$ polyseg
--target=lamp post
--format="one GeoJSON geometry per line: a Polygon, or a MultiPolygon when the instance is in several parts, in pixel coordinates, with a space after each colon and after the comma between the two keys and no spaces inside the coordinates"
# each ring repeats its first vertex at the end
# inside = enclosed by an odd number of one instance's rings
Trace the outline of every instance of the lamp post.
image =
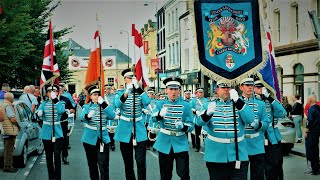
{"type": "Polygon", "coordinates": [[[129,32],[125,30],[120,30],[120,34],[126,33],[127,35],[127,42],[128,40],[127,45],[127,54],[128,58],[127,63],[127,68],[129,68],[129,60],[130,62],[129,53],[129,32]]]}
{"type": "MultiPolygon", "coordinates": [[[[115,48],[116,50],[115,62],[116,64],[116,72],[117,86],[117,90],[118,88],[119,81],[118,76],[118,70],[119,72],[118,68],[118,64],[117,59],[118,53],[117,44],[115,48]]],[[[112,44],[111,46],[110,44],[110,48],[113,48],[112,44]]]]}
{"type": "MultiPolygon", "coordinates": [[[[154,2],[150,1],[145,1],[144,6],[149,6],[149,3],[154,4],[155,4],[156,8],[156,15],[155,13],[156,21],[156,27],[155,25],[156,33],[156,57],[158,60],[158,18],[157,13],[158,15],[158,10],[157,6],[158,4],[154,2]]],[[[158,89],[160,89],[159,68],[159,59],[158,61],[157,76],[157,92],[161,91],[158,89]]]]}

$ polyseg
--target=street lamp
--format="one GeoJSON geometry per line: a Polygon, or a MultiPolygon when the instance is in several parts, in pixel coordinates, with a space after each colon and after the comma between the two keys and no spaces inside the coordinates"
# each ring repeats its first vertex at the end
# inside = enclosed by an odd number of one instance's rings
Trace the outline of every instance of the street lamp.
{"type": "Polygon", "coordinates": [[[128,58],[127,63],[128,69],[129,67],[129,60],[130,62],[129,53],[129,32],[124,30],[120,30],[120,34],[127,33],[127,42],[128,40],[127,45],[127,54],[128,58]]]}
{"type": "MultiPolygon", "coordinates": [[[[118,76],[118,64],[117,60],[118,52],[117,45],[115,46],[116,52],[115,60],[116,66],[116,72],[117,86],[117,90],[118,88],[119,81],[118,76]]],[[[113,48],[113,46],[111,45],[108,47],[113,48]]]]}
{"type": "Polygon", "coordinates": [[[158,93],[160,88],[159,71],[159,66],[160,62],[159,64],[158,53],[158,15],[157,17],[158,11],[157,6],[158,4],[154,2],[150,1],[145,1],[144,6],[149,6],[149,3],[154,4],[155,4],[156,8],[156,15],[155,13],[156,21],[156,27],[155,25],[156,33],[156,57],[158,60],[157,76],[157,91],[158,93]]]}

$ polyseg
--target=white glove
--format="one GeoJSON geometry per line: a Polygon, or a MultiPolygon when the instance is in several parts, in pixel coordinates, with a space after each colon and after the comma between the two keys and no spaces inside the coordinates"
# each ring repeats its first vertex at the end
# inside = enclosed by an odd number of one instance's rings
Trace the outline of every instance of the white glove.
{"type": "Polygon", "coordinates": [[[120,115],[120,110],[118,109],[116,109],[115,113],[118,115],[120,115]]]}
{"type": "Polygon", "coordinates": [[[70,110],[68,109],[65,110],[66,114],[70,115],[68,114],[70,114],[70,110]]]}
{"type": "Polygon", "coordinates": [[[182,131],[180,130],[183,129],[184,125],[183,125],[182,121],[177,121],[176,120],[175,125],[178,131],[182,131]]]}
{"type": "Polygon", "coordinates": [[[169,108],[165,107],[161,109],[159,114],[162,118],[163,117],[167,114],[168,109],[169,108]]]}
{"type": "Polygon", "coordinates": [[[270,95],[268,91],[264,86],[262,89],[262,93],[267,99],[270,95]]]}
{"type": "Polygon", "coordinates": [[[53,99],[57,98],[57,96],[55,92],[51,91],[50,95],[51,99],[53,99]]]}
{"type": "Polygon", "coordinates": [[[73,113],[69,114],[68,115],[69,118],[72,118],[76,115],[73,113]]]}
{"type": "Polygon", "coordinates": [[[95,112],[96,111],[93,110],[89,111],[89,112],[87,116],[89,117],[87,118],[92,118],[94,116],[95,112]]]}
{"type": "Polygon", "coordinates": [[[208,106],[206,114],[209,116],[211,116],[215,110],[216,106],[216,102],[210,102],[208,106]]]}
{"type": "Polygon", "coordinates": [[[120,118],[119,114],[118,116],[117,114],[114,119],[115,120],[119,120],[120,118]]]}
{"type": "Polygon", "coordinates": [[[133,86],[134,84],[135,89],[138,89],[139,87],[138,82],[135,76],[134,78],[133,76],[132,81],[133,86]]]}
{"type": "Polygon", "coordinates": [[[100,95],[98,98],[98,104],[102,105],[101,104],[105,101],[104,100],[100,95]]]}
{"type": "Polygon", "coordinates": [[[132,92],[131,91],[133,87],[134,86],[130,83],[131,84],[127,84],[126,89],[126,93],[132,92]]]}
{"type": "Polygon", "coordinates": [[[228,92],[230,93],[230,97],[234,102],[238,102],[237,101],[239,98],[238,92],[234,89],[232,89],[228,92]]]}
{"type": "Polygon", "coordinates": [[[149,114],[151,112],[149,110],[145,109],[143,109],[144,114],[149,114]]]}
{"type": "Polygon", "coordinates": [[[250,126],[251,126],[255,129],[257,129],[259,126],[259,121],[260,120],[256,119],[251,123],[250,122],[250,126]]]}
{"type": "Polygon", "coordinates": [[[196,111],[196,115],[199,115],[200,111],[196,110],[195,113],[196,111]]]}
{"type": "Polygon", "coordinates": [[[37,113],[37,114],[40,118],[43,114],[43,110],[38,110],[37,113]]]}

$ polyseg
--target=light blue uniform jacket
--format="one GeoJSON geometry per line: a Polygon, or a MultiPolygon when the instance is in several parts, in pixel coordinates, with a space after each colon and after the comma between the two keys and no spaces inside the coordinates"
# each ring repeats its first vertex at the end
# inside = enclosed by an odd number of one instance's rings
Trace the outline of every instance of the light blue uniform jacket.
{"type": "MultiPolygon", "coordinates": [[[[100,124],[100,106],[99,104],[90,102],[90,103],[84,105],[81,113],[80,118],[85,122],[83,134],[81,140],[83,142],[95,146],[99,137],[101,140],[100,124]],[[93,117],[89,120],[85,118],[85,114],[86,116],[91,110],[95,111],[95,113],[93,117]]],[[[105,109],[101,108],[102,132],[102,138],[103,142],[107,144],[108,142],[109,144],[110,140],[107,127],[107,118],[109,118],[114,119],[115,115],[115,114],[111,106],[107,106],[105,109]]]]}
{"type": "MultiPolygon", "coordinates": [[[[133,93],[130,92],[127,98],[124,102],[121,99],[125,91],[125,90],[121,91],[118,91],[115,98],[115,106],[120,109],[121,114],[118,126],[115,135],[114,139],[117,141],[128,143],[130,142],[131,136],[133,132],[133,120],[132,122],[133,114],[133,93]],[[130,119],[131,119],[131,121],[127,121],[123,118],[130,119]]],[[[147,132],[144,124],[144,120],[142,120],[142,112],[142,108],[146,106],[150,103],[150,99],[144,91],[140,96],[140,94],[136,92],[135,95],[135,113],[136,123],[135,121],[136,127],[136,138],[137,142],[141,142],[147,140],[147,132]]]]}
{"type": "Polygon", "coordinates": [[[65,109],[65,103],[61,101],[60,101],[53,106],[54,111],[54,115],[53,117],[52,108],[52,101],[50,100],[46,100],[41,103],[38,109],[43,111],[43,115],[41,119],[43,120],[43,124],[41,132],[40,139],[49,140],[51,140],[53,127],[52,128],[53,118],[54,118],[55,125],[54,126],[55,138],[59,138],[63,137],[63,134],[60,122],[61,116],[64,113],[65,109]]]}
{"type": "Polygon", "coordinates": [[[274,99],[272,103],[267,99],[265,98],[262,99],[259,95],[256,95],[256,98],[261,100],[265,102],[266,107],[266,111],[270,120],[270,122],[269,126],[267,130],[267,136],[271,144],[278,144],[278,141],[280,141],[283,139],[278,128],[273,126],[276,126],[278,122],[277,118],[282,118],[286,116],[287,113],[285,109],[282,105],[278,100],[274,99]]]}
{"type": "MultiPolygon", "coordinates": [[[[195,110],[200,112],[202,109],[203,105],[207,103],[208,101],[209,103],[209,99],[204,97],[200,98],[196,97],[197,98],[193,98],[190,103],[191,103],[191,110],[193,111],[195,110]]],[[[194,123],[196,123],[197,119],[200,118],[198,115],[194,115],[194,123]]]]}
{"type": "MultiPolygon", "coordinates": [[[[233,103],[229,98],[226,102],[221,99],[215,99],[216,104],[216,108],[212,116],[209,121],[205,122],[202,115],[200,117],[197,121],[197,125],[202,126],[207,126],[206,130],[207,130],[208,135],[205,140],[205,150],[204,161],[209,162],[224,163],[236,161],[236,150],[234,142],[230,143],[226,143],[218,142],[212,140],[208,138],[209,135],[217,138],[226,139],[230,139],[235,138],[233,107],[233,103]]],[[[238,137],[239,138],[244,136],[244,130],[245,124],[250,124],[254,119],[254,114],[252,109],[241,100],[237,100],[240,101],[245,105],[239,110],[235,107],[235,111],[236,117],[238,137]]],[[[246,143],[245,139],[238,143],[238,152],[240,161],[248,161],[248,155],[246,143]]],[[[203,107],[201,114],[205,113],[208,107],[209,101],[203,107]]]]}
{"type": "Polygon", "coordinates": [[[267,114],[266,111],[265,103],[255,98],[256,97],[246,98],[242,97],[241,99],[248,105],[249,105],[251,109],[253,109],[255,115],[255,119],[256,119],[261,122],[261,126],[256,129],[248,124],[246,125],[245,130],[245,136],[247,145],[248,155],[255,155],[264,153],[264,134],[268,128],[270,123],[270,119],[269,119],[267,114]],[[260,135],[257,137],[252,138],[253,135],[260,135]]]}
{"type": "MultiPolygon", "coordinates": [[[[188,126],[187,131],[190,132],[194,129],[194,125],[193,120],[192,113],[190,109],[190,103],[185,101],[180,97],[175,101],[173,102],[167,98],[163,100],[157,102],[156,107],[152,114],[152,119],[154,122],[158,122],[157,117],[160,111],[163,107],[167,107],[168,111],[164,118],[159,121],[160,128],[172,131],[179,132],[175,125],[175,121],[183,121],[184,126],[188,126]]],[[[185,132],[182,132],[183,135],[179,136],[169,135],[164,133],[160,131],[158,134],[157,139],[153,147],[160,152],[166,154],[170,153],[171,148],[173,148],[174,153],[184,152],[189,150],[188,140],[185,132]]]]}

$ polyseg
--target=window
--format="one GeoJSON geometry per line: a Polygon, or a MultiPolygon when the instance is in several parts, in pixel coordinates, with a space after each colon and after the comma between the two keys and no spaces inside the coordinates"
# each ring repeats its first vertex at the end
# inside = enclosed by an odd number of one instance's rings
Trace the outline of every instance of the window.
{"type": "Polygon", "coordinates": [[[189,49],[187,49],[189,48],[185,49],[185,71],[189,71],[189,49]]]}
{"type": "Polygon", "coordinates": [[[274,36],[276,37],[272,38],[275,40],[275,43],[277,39],[278,41],[276,42],[280,42],[280,32],[281,34],[280,29],[280,11],[279,9],[275,9],[274,11],[274,15],[273,15],[274,17],[273,28],[274,36]]]}
{"type": "Polygon", "coordinates": [[[177,64],[174,62],[176,62],[175,59],[175,45],[176,44],[172,43],[172,51],[171,49],[172,53],[172,64],[171,65],[177,64]]]}
{"type": "Polygon", "coordinates": [[[169,31],[168,32],[172,31],[171,30],[171,22],[170,17],[171,19],[170,14],[169,12],[168,17],[168,29],[169,31]]]}
{"type": "Polygon", "coordinates": [[[297,5],[295,8],[295,13],[296,11],[295,15],[295,19],[296,31],[296,38],[298,42],[299,32],[299,10],[298,12],[299,9],[297,5]]]}
{"type": "Polygon", "coordinates": [[[188,38],[188,32],[189,22],[188,24],[189,19],[187,18],[185,19],[184,20],[184,27],[185,33],[184,31],[185,35],[184,33],[185,39],[186,41],[188,38]]]}
{"type": "Polygon", "coordinates": [[[107,81],[108,85],[113,86],[114,84],[114,78],[108,78],[107,81]]]}
{"type": "Polygon", "coordinates": [[[304,79],[304,69],[303,65],[299,63],[300,64],[295,65],[294,68],[294,82],[295,90],[295,94],[299,94],[301,97],[302,102],[304,102],[303,99],[304,90],[303,92],[304,85],[303,87],[304,79]]]}
{"type": "Polygon", "coordinates": [[[281,12],[277,13],[277,29],[278,39],[279,43],[281,39],[280,38],[280,32],[281,34],[280,29],[280,13],[281,12]]]}
{"type": "Polygon", "coordinates": [[[317,0],[317,6],[316,4],[317,10],[317,16],[320,17],[320,0],[317,0]]]}
{"type": "Polygon", "coordinates": [[[165,29],[163,29],[163,50],[165,47],[165,29]]]}
{"type": "Polygon", "coordinates": [[[168,50],[169,48],[169,67],[172,63],[172,57],[171,50],[171,46],[170,44],[168,50]]]}
{"type": "Polygon", "coordinates": [[[172,11],[172,15],[171,26],[171,31],[175,30],[174,29],[174,11],[172,11]]]}
{"type": "Polygon", "coordinates": [[[178,15],[178,8],[176,8],[176,28],[174,29],[178,29],[179,24],[178,21],[179,20],[178,15]]]}
{"type": "Polygon", "coordinates": [[[162,13],[163,25],[164,27],[165,25],[165,20],[164,13],[162,13]]]}
{"type": "Polygon", "coordinates": [[[176,65],[180,64],[180,57],[179,44],[177,40],[176,45],[176,54],[177,52],[176,58],[177,56],[176,61],[176,65]]]}
{"type": "Polygon", "coordinates": [[[318,65],[318,100],[320,100],[320,92],[319,94],[320,90],[320,62],[318,65]]]}

